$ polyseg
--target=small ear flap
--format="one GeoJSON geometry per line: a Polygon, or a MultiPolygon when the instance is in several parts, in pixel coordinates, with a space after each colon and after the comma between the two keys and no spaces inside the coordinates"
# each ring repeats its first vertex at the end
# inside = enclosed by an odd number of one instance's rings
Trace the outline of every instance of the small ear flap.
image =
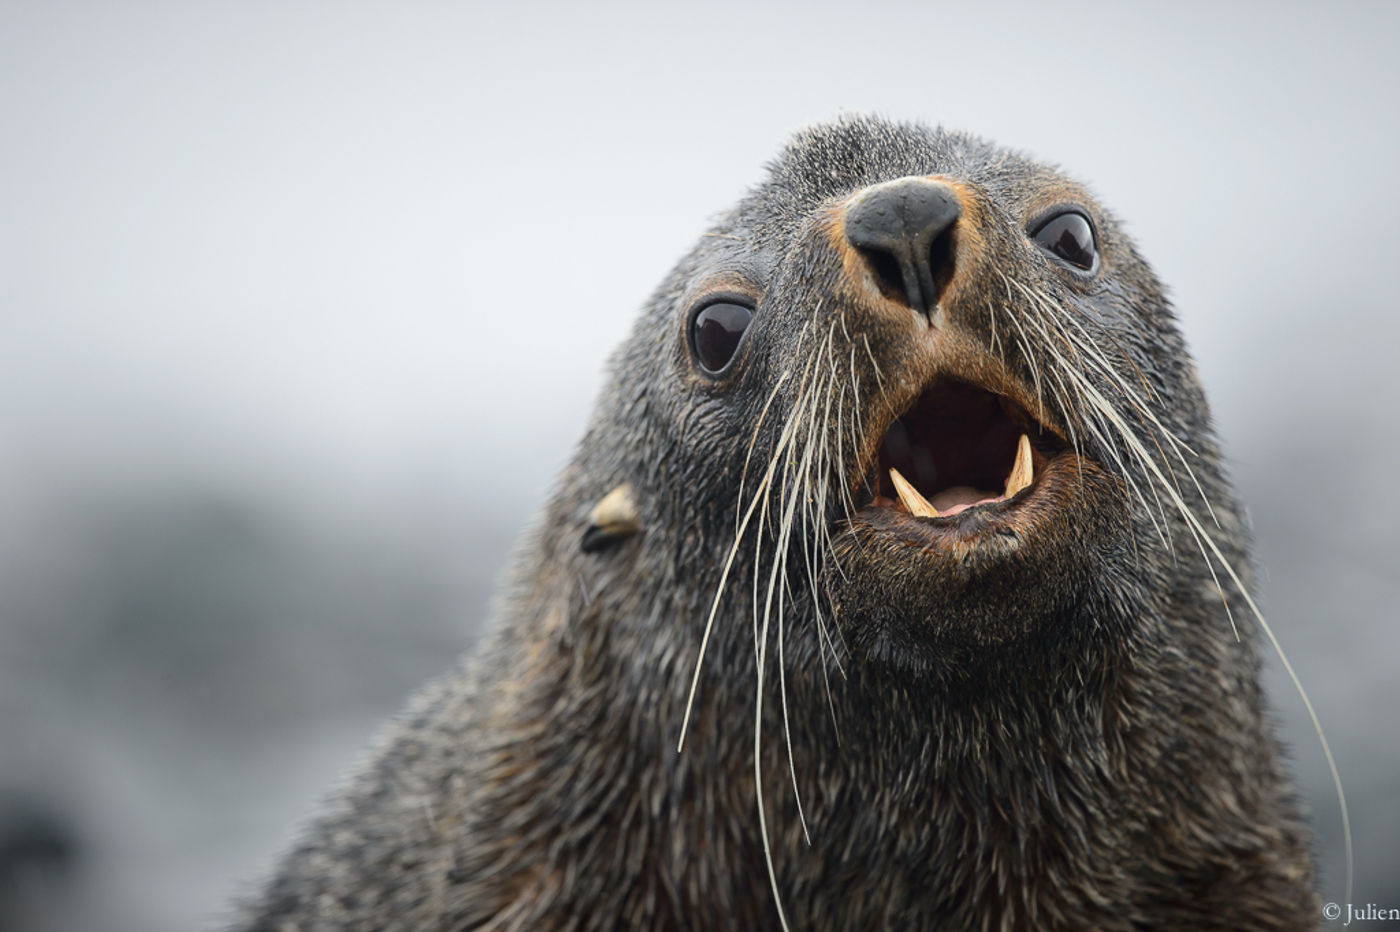
{"type": "Polygon", "coordinates": [[[590,514],[590,526],[586,529],[581,542],[582,552],[589,553],[600,551],[637,533],[640,529],[638,512],[632,497],[631,485],[624,482],[610,492],[599,501],[590,514]]]}

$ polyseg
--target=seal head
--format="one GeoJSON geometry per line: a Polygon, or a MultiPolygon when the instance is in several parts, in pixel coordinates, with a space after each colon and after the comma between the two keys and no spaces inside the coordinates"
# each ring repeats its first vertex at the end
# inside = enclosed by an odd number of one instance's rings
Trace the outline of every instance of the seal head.
{"type": "Polygon", "coordinates": [[[1219,579],[1250,580],[1241,514],[1225,480],[1204,397],[1161,285],[1110,213],[1063,173],[969,135],[872,119],[849,119],[800,132],[753,191],[713,226],[660,286],[617,354],[586,436],[520,553],[492,640],[482,656],[426,694],[270,888],[253,927],[301,919],[365,928],[388,923],[459,928],[1096,928],[1304,928],[1317,916],[1307,833],[1295,809],[1260,693],[1252,628],[1231,625],[1245,595],[1219,579]]]}

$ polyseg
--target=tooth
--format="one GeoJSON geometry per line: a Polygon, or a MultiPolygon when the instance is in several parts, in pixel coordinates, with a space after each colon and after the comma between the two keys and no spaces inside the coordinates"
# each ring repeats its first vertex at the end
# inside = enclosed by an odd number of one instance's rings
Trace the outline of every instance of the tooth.
{"type": "Polygon", "coordinates": [[[924,517],[940,517],[939,513],[896,469],[890,468],[889,473],[900,499],[912,515],[924,517]]]}
{"type": "Polygon", "coordinates": [[[1030,485],[1034,477],[1030,444],[1027,434],[1022,434],[1019,440],[1016,458],[1005,485],[1004,497],[1008,499],[1030,485]]]}

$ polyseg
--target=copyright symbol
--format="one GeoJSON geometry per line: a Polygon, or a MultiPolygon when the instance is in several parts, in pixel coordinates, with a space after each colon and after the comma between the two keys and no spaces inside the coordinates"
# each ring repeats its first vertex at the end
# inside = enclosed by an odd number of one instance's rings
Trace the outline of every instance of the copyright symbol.
{"type": "Polygon", "coordinates": [[[1322,911],[1326,920],[1334,920],[1340,917],[1341,909],[1339,905],[1330,901],[1324,906],[1322,911]]]}

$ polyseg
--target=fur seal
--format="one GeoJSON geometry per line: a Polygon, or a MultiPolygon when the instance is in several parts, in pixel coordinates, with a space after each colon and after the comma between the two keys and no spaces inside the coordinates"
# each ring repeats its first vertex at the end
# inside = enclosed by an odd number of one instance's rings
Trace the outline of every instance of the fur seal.
{"type": "Polygon", "coordinates": [[[1314,929],[1319,914],[1307,831],[1288,783],[1260,687],[1250,604],[1247,535],[1213,435],[1206,401],[1161,284],[1114,217],[1064,173],[968,134],[851,117],[797,133],[761,182],[712,228],[661,284],[618,352],[584,439],[518,554],[509,590],[485,648],[419,698],[243,916],[241,929],[1314,929]]]}

